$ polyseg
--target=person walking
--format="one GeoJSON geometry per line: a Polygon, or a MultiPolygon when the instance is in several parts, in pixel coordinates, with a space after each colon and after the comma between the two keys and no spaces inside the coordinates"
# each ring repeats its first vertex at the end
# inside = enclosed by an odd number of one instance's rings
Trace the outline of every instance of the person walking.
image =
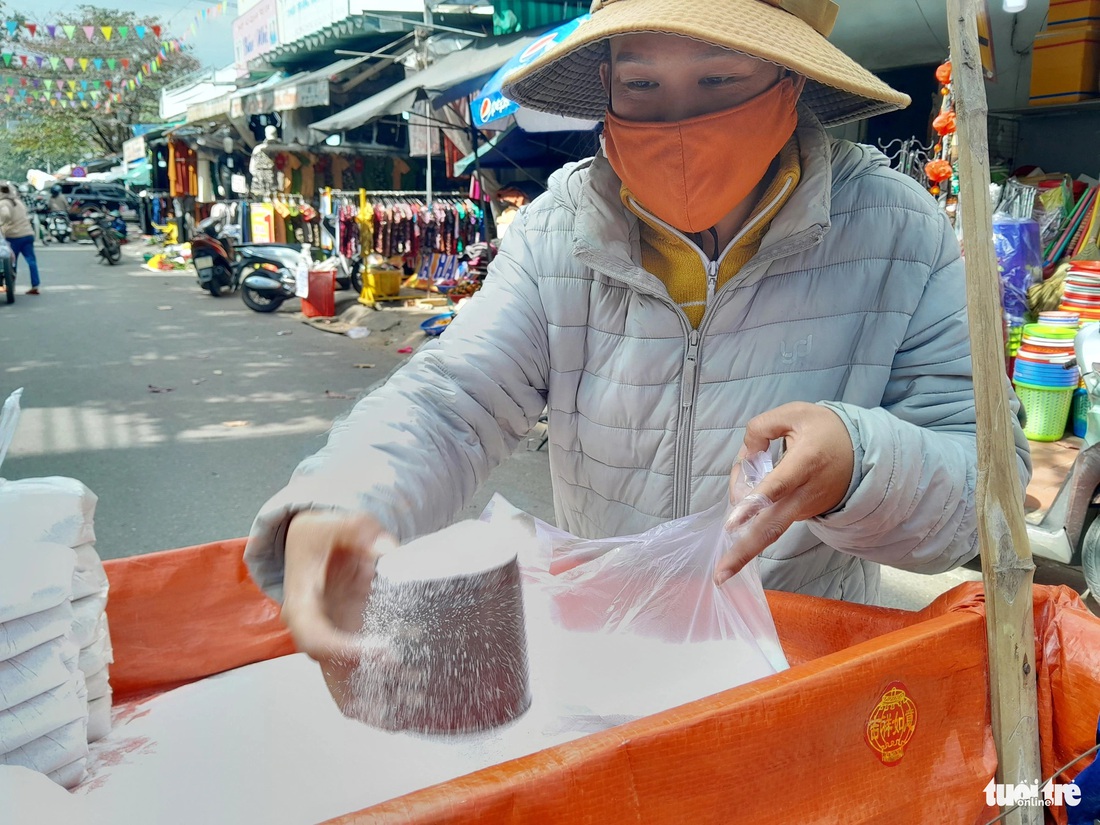
{"type": "Polygon", "coordinates": [[[14,262],[17,269],[20,256],[24,257],[30,272],[31,288],[27,291],[26,295],[38,295],[40,282],[34,246],[34,231],[26,208],[16,188],[9,182],[0,183],[0,229],[13,250],[14,262]]]}

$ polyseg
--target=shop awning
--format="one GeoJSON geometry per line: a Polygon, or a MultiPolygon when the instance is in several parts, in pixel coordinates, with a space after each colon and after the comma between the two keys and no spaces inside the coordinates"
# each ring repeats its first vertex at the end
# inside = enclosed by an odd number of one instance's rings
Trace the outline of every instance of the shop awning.
{"type": "Polygon", "coordinates": [[[243,115],[253,115],[331,105],[331,86],[342,74],[372,58],[366,57],[355,57],[335,62],[321,69],[296,74],[273,85],[245,94],[241,97],[241,110],[243,115]]]}
{"type": "Polygon", "coordinates": [[[207,121],[223,119],[228,119],[230,112],[230,105],[234,93],[231,92],[214,99],[187,106],[186,115],[186,123],[191,124],[207,121]]]}
{"type": "Polygon", "coordinates": [[[526,34],[478,40],[469,46],[447,55],[422,71],[414,73],[390,87],[340,112],[311,124],[311,128],[324,133],[336,133],[355,128],[376,119],[409,111],[417,100],[433,100],[453,88],[461,85],[476,91],[475,83],[487,79],[515,54],[537,39],[540,34],[526,34]]]}

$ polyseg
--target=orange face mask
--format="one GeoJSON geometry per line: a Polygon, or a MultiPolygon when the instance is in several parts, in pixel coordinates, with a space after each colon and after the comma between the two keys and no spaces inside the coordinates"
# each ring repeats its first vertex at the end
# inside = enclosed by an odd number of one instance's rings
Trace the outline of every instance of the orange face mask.
{"type": "Polygon", "coordinates": [[[608,110],[604,130],[604,146],[609,162],[632,195],[653,215],[683,232],[696,233],[711,229],[750,194],[766,173],[772,161],[792,135],[797,124],[796,104],[804,83],[804,78],[787,77],[756,97],[727,110],[677,122],[639,122],[622,120],[608,110]]]}

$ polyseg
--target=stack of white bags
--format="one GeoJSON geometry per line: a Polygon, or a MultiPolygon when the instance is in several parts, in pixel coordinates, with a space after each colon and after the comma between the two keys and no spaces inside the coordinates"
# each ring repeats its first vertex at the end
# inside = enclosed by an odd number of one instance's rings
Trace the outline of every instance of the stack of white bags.
{"type": "MultiPolygon", "coordinates": [[[[105,735],[110,730],[111,698],[108,666],[112,657],[106,614],[108,584],[102,563],[95,549],[93,524],[96,496],[78,480],[55,477],[7,481],[0,477],[0,765],[20,765],[43,773],[67,788],[83,781],[89,743],[105,735]]],[[[0,417],[0,463],[13,436],[20,391],[6,401],[0,417]]]]}

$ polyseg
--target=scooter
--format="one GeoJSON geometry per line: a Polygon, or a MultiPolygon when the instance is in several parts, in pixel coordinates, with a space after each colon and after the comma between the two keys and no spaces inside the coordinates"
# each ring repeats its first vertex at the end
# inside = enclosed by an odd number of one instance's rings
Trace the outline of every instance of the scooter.
{"type": "MultiPolygon", "coordinates": [[[[1080,565],[1088,587],[1095,597],[1100,597],[1100,517],[1100,445],[1100,433],[1095,432],[1090,409],[1086,445],[1078,454],[1052,504],[1037,523],[1026,526],[1033,555],[1069,565],[1080,565]]],[[[1075,357],[1091,397],[1100,394],[1100,324],[1089,324],[1082,328],[1075,337],[1075,357]]]]}
{"type": "Polygon", "coordinates": [[[15,275],[13,250],[0,231],[0,283],[4,288],[5,303],[12,304],[15,300],[15,275]]]}
{"type": "Polygon", "coordinates": [[[45,226],[47,233],[60,243],[64,243],[68,241],[72,234],[72,229],[71,222],[68,215],[63,212],[47,212],[45,219],[45,226]]]}
{"type": "Polygon", "coordinates": [[[301,255],[301,244],[249,244],[235,242],[233,238],[225,229],[225,219],[219,216],[205,219],[197,225],[195,236],[191,239],[192,262],[196,269],[199,286],[217,298],[226,291],[235,291],[250,273],[258,271],[274,274],[288,268],[292,269],[301,255]]]}
{"type": "MultiPolygon", "coordinates": [[[[191,242],[193,262],[197,272],[200,286],[216,296],[227,290],[241,289],[242,299],[249,308],[259,312],[273,312],[286,300],[295,295],[296,280],[294,272],[300,260],[304,244],[238,243],[226,229],[224,217],[207,218],[198,224],[196,234],[191,242]]],[[[362,291],[361,262],[357,259],[351,262],[341,256],[337,261],[337,286],[343,289],[350,288],[362,291]]]]}
{"type": "MultiPolygon", "coordinates": [[[[297,296],[297,278],[296,271],[302,258],[300,252],[290,264],[273,271],[262,272],[256,271],[244,278],[241,287],[242,300],[251,309],[257,312],[267,313],[276,311],[284,302],[297,296]]],[[[362,293],[361,258],[357,256],[350,260],[340,256],[337,260],[336,286],[340,289],[352,289],[362,293]]]]}
{"type": "Polygon", "coordinates": [[[117,265],[121,260],[120,234],[116,228],[115,217],[95,210],[89,210],[84,213],[83,222],[87,235],[95,244],[98,256],[110,265],[117,265]]]}

